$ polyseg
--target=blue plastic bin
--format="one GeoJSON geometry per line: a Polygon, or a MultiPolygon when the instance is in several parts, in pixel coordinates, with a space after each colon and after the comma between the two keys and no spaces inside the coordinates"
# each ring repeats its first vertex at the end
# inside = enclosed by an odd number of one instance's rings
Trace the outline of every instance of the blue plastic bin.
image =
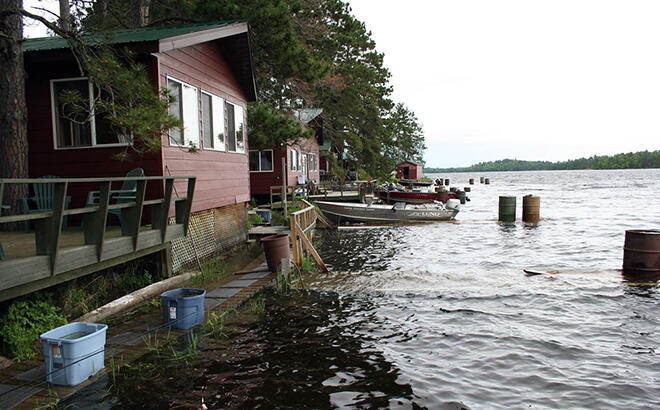
{"type": "Polygon", "coordinates": [[[261,216],[265,223],[270,223],[271,221],[271,211],[269,210],[257,210],[256,213],[261,216]]]}
{"type": "Polygon", "coordinates": [[[104,368],[104,350],[106,338],[107,325],[81,322],[74,322],[49,331],[39,336],[42,341],[46,372],[46,381],[53,384],[70,386],[74,386],[84,381],[104,368]]]}
{"type": "Polygon", "coordinates": [[[181,288],[161,293],[161,299],[163,311],[163,319],[165,324],[172,328],[187,329],[203,322],[204,318],[204,298],[207,291],[203,289],[181,288]]]}

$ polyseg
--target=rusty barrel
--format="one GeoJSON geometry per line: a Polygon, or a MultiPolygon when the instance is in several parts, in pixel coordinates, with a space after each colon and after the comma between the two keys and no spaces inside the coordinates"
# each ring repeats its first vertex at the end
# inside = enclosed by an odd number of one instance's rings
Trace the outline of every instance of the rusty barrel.
{"type": "Polygon", "coordinates": [[[448,186],[450,183],[450,179],[445,179],[444,182],[444,184],[448,186]]]}
{"type": "Polygon", "coordinates": [[[480,183],[483,184],[484,182],[485,177],[484,179],[484,177],[480,177],[480,183]]]}
{"type": "Polygon", "coordinates": [[[450,192],[456,192],[456,187],[450,187],[450,192]]]}
{"type": "Polygon", "coordinates": [[[469,187],[464,187],[463,191],[464,190],[466,192],[471,192],[471,188],[469,187]]]}
{"type": "Polygon", "coordinates": [[[534,223],[539,222],[540,218],[540,197],[531,195],[527,195],[523,197],[522,206],[522,216],[523,222],[534,223]]]}
{"type": "Polygon", "coordinates": [[[660,230],[626,230],[625,235],[623,262],[623,268],[624,274],[643,276],[656,276],[660,275],[660,230]]]}
{"type": "Polygon", "coordinates": [[[446,204],[449,198],[449,192],[445,190],[438,192],[438,201],[439,201],[446,204]]]}
{"type": "Polygon", "coordinates": [[[474,184],[474,179],[472,178],[469,179],[469,184],[472,185],[474,184]]]}
{"type": "Polygon", "coordinates": [[[516,196],[499,196],[499,213],[498,220],[502,222],[514,222],[516,218],[516,196]]]}
{"type": "Polygon", "coordinates": [[[485,178],[484,182],[486,185],[490,184],[490,180],[489,178],[485,178]]]}

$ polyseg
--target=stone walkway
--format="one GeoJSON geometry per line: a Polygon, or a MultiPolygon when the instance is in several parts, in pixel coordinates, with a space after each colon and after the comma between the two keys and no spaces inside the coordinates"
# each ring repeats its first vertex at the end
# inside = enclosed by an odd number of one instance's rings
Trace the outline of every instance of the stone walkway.
{"type": "MultiPolygon", "coordinates": [[[[162,314],[159,308],[144,313],[133,311],[134,317],[119,324],[112,325],[122,319],[115,316],[109,319],[110,324],[107,331],[105,350],[105,368],[90,379],[76,386],[71,387],[52,385],[45,382],[46,372],[43,356],[11,366],[0,372],[0,409],[11,408],[31,409],[44,406],[59,400],[64,400],[90,384],[101,375],[111,372],[111,366],[119,367],[129,362],[135,361],[150,351],[149,347],[156,345],[161,346],[173,341],[190,330],[169,329],[163,326],[162,314]]],[[[239,306],[264,287],[270,284],[276,275],[269,271],[262,255],[234,275],[203,286],[207,291],[205,299],[206,319],[211,311],[221,312],[239,306]]]]}

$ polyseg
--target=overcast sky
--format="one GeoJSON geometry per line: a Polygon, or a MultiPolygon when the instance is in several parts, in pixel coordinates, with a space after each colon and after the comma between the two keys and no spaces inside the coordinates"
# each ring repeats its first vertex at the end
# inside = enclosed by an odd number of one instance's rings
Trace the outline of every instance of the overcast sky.
{"type": "Polygon", "coordinates": [[[427,167],[464,166],[479,162],[508,158],[557,161],[588,156],[660,148],[660,1],[554,0],[470,0],[452,1],[349,0],[356,17],[365,23],[392,74],[395,100],[404,103],[415,112],[424,128],[428,148],[425,155],[427,167]]]}
{"type": "MultiPolygon", "coordinates": [[[[392,74],[395,101],[404,103],[415,112],[424,128],[428,148],[425,154],[426,165],[434,167],[467,166],[478,162],[508,158],[557,161],[587,156],[660,149],[660,0],[407,0],[349,0],[356,17],[365,23],[392,74]]],[[[26,0],[25,4],[52,4],[57,11],[57,1],[26,0]]],[[[26,30],[31,36],[45,35],[45,30],[33,27],[26,30]]]]}

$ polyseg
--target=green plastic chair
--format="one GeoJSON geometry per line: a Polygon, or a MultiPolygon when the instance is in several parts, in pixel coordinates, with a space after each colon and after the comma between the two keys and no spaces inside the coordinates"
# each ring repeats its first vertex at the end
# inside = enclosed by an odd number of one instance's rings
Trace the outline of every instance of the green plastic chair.
{"type": "MultiPolygon", "coordinates": [[[[53,209],[54,183],[33,183],[32,188],[34,195],[33,197],[21,199],[24,214],[29,214],[52,210],[53,209]]],[[[68,226],[68,216],[63,216],[62,230],[66,230],[68,226]]],[[[30,220],[26,220],[24,222],[26,234],[30,232],[30,220]]],[[[40,179],[54,179],[61,178],[58,176],[48,175],[40,177],[40,179]]],[[[65,204],[64,209],[68,209],[71,199],[68,195],[65,200],[65,204]]]]}
{"type": "MultiPolygon", "coordinates": [[[[136,200],[137,188],[137,181],[124,181],[121,188],[118,190],[110,190],[110,201],[114,201],[114,203],[134,202],[136,200]]],[[[98,205],[100,196],[100,191],[90,191],[88,194],[87,202],[86,206],[93,206],[98,205]]],[[[127,173],[125,177],[141,177],[145,176],[145,171],[141,168],[135,168],[127,173]]],[[[108,214],[112,214],[116,216],[121,227],[121,209],[115,210],[108,210],[108,214]]]]}

